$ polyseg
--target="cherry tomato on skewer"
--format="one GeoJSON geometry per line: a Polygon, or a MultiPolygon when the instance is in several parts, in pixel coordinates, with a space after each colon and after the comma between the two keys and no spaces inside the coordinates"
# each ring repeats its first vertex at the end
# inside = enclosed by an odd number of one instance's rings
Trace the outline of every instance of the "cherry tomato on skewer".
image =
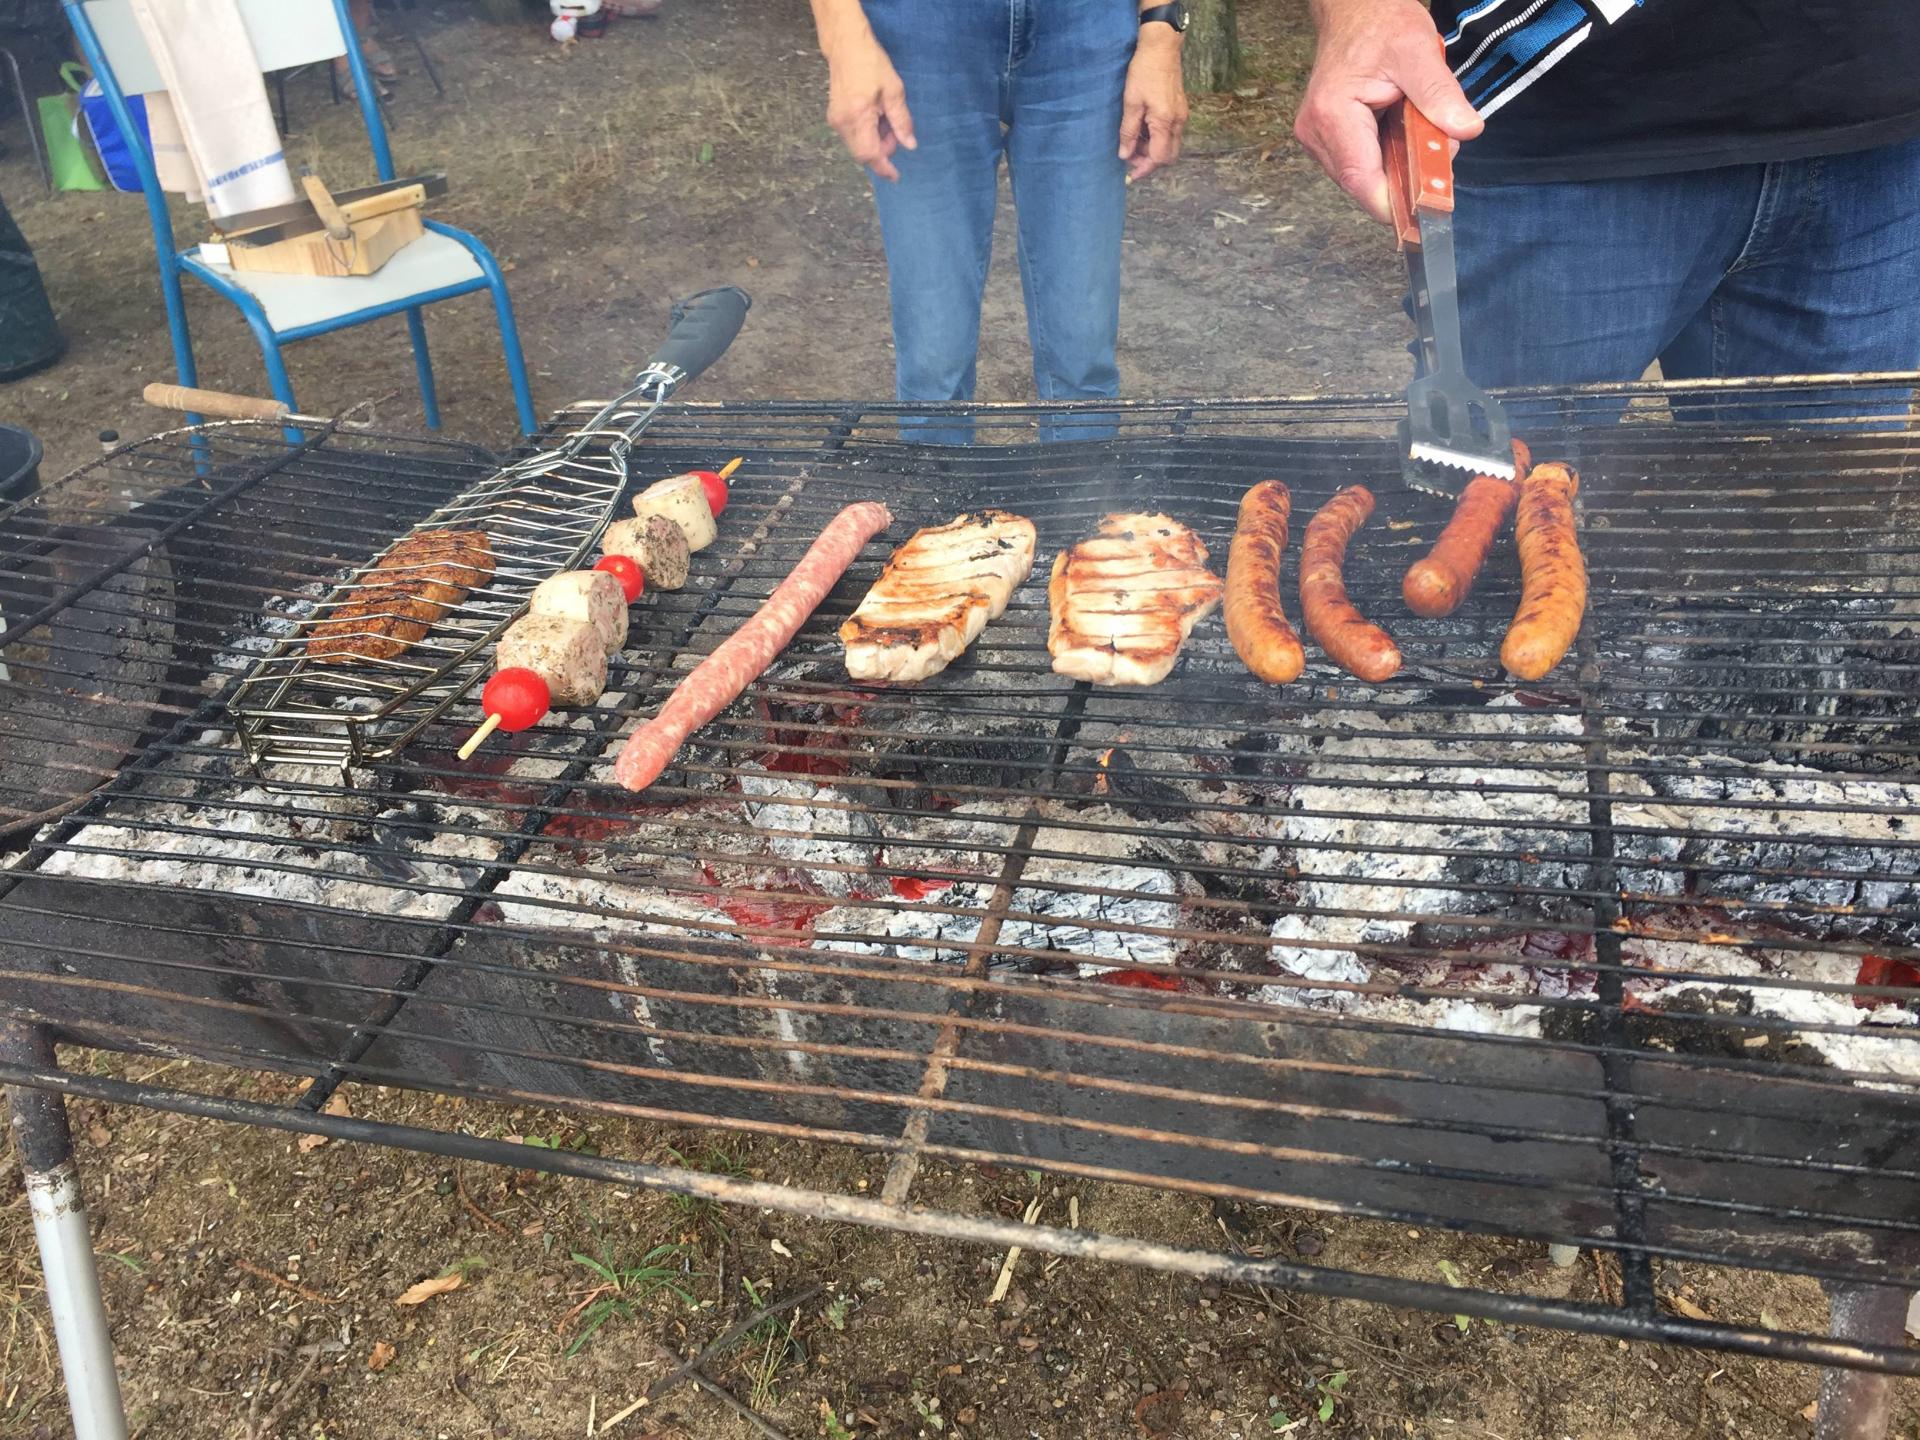
{"type": "Polygon", "coordinates": [[[712,515],[717,518],[726,508],[729,498],[729,479],[742,463],[741,457],[728,462],[719,472],[702,470],[690,472],[700,481],[712,515]]]}
{"type": "Polygon", "coordinates": [[[483,688],[481,699],[486,719],[457,753],[460,759],[467,759],[495,729],[503,729],[511,733],[526,729],[539,721],[551,709],[551,697],[547,684],[537,672],[523,667],[511,667],[498,671],[483,688]]]}
{"type": "Polygon", "coordinates": [[[629,555],[609,554],[604,556],[593,566],[594,570],[612,574],[620,584],[625,598],[629,604],[636,601],[645,591],[645,579],[643,569],[629,555]]]}

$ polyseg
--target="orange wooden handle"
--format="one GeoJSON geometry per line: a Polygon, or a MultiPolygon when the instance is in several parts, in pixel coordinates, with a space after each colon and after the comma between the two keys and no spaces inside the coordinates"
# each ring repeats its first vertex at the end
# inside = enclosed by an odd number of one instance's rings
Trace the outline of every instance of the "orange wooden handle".
{"type": "Polygon", "coordinates": [[[275,421],[290,415],[290,408],[279,401],[156,382],[146,385],[142,393],[145,402],[158,408],[225,419],[275,421]]]}
{"type": "Polygon", "coordinates": [[[1401,99],[1383,117],[1382,139],[1397,241],[1400,247],[1419,246],[1418,212],[1451,213],[1455,203],[1451,144],[1448,136],[1409,100],[1401,99]]]}

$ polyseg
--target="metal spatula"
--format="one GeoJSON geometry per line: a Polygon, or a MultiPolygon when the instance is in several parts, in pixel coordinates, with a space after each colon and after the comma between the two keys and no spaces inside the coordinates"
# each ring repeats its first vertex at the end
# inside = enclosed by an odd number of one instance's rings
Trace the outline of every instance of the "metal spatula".
{"type": "Polygon", "coordinates": [[[1449,138],[1409,101],[1403,100],[1385,113],[1383,141],[1398,247],[1406,257],[1414,306],[1421,374],[1407,389],[1409,415],[1404,427],[1404,477],[1409,487],[1450,498],[1475,474],[1515,479],[1509,426],[1502,406],[1469,380],[1463,361],[1452,223],[1455,200],[1449,138]]]}

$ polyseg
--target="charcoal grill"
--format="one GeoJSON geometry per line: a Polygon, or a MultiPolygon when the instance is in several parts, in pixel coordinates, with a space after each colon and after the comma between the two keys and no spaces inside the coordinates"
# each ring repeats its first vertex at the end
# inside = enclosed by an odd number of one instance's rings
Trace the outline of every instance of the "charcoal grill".
{"type": "MultiPolygon", "coordinates": [[[[0,519],[1,586],[57,532],[94,565],[54,614],[2,636],[0,822],[15,843],[0,881],[0,1013],[12,1024],[0,1079],[17,1086],[617,1181],[863,1224],[1437,1310],[1908,1376],[1920,1365],[1888,1317],[1920,1272],[1920,479],[1904,375],[1514,393],[1535,452],[1577,464],[1594,599],[1575,654],[1539,685],[1509,683],[1494,658],[1519,585],[1507,546],[1454,618],[1416,621],[1398,603],[1398,577],[1446,519],[1445,503],[1400,488],[1394,397],[1099,406],[1110,439],[1030,444],[1037,425],[1072,425],[1073,406],[960,406],[995,443],[960,449],[906,444],[899,406],[676,405],[632,449],[639,481],[744,454],[721,537],[682,592],[647,596],[603,702],[454,759],[479,717],[474,695],[443,705],[398,754],[343,773],[249,760],[226,709],[238,681],[354,566],[493,471],[489,459],[436,443],[336,431],[292,449],[266,424],[133,444],[0,519]],[[1050,672],[1038,577],[960,663],[918,688],[849,683],[833,631],[911,529],[986,504],[1034,517],[1046,561],[1113,508],[1164,508],[1198,529],[1222,565],[1240,493],[1265,476],[1285,478],[1301,515],[1356,480],[1383,499],[1347,567],[1357,603],[1396,633],[1407,667],[1372,687],[1314,660],[1297,685],[1253,682],[1210,621],[1166,684],[1140,693],[1091,689],[1050,672]],[[996,1163],[1258,1204],[1596,1248],[1619,1258],[1621,1303],[1578,1303],[917,1206],[915,1176],[924,1160],[996,1163]],[[891,1157],[881,1194],[833,1194],[324,1114],[336,1088],[357,1082],[857,1146],[891,1157]],[[638,798],[610,781],[620,735],[768,594],[833,512],[856,498],[885,498],[897,516],[780,661],[638,798]],[[1661,1269],[1677,1261],[1819,1277],[1837,1297],[1832,1336],[1678,1316],[1661,1304],[1661,1269]],[[285,1107],[99,1076],[56,1060],[52,1040],[304,1077],[285,1107]],[[132,551],[165,533],[170,642],[128,623],[132,551]],[[66,626],[141,647],[142,685],[101,688],[54,632],[66,626]]],[[[1835,1381],[1825,1424],[1868,1413],[1884,1392],[1835,1381]]]]}

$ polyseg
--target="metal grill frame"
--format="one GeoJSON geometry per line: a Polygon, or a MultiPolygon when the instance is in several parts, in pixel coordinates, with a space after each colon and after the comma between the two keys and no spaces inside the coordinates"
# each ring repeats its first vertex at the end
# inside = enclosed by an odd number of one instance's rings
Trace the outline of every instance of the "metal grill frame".
{"type": "MultiPolygon", "coordinates": [[[[920,1209],[909,1204],[915,1172],[920,1156],[1036,1163],[1032,1156],[959,1150],[929,1138],[928,1117],[940,1112],[951,1077],[970,1063],[959,1051],[967,1026],[963,1010],[938,1028],[926,1051],[918,1096],[906,1102],[907,1122],[890,1146],[894,1163],[880,1199],[804,1191],[623,1161],[528,1149],[498,1141],[326,1115],[320,1109],[337,1084],[358,1079],[402,1083],[365,1062],[381,1032],[389,1028],[434,963],[421,957],[392,956],[402,967],[389,1011],[375,1019],[344,1029],[334,1062],[313,1068],[313,1082],[296,1105],[277,1107],[78,1074],[18,1051],[0,1065],[0,1081],[62,1093],[222,1119],[608,1180],[807,1215],[997,1245],[1015,1244],[1049,1253],[1126,1261],[1192,1275],[1270,1285],[1522,1323],[1547,1324],[1611,1335],[1712,1347],[1823,1364],[1920,1375],[1920,1356],[1893,1345],[1855,1343],[1733,1325],[1687,1320],[1660,1312],[1654,1294],[1651,1269],[1657,1257],[1686,1253],[1637,1234],[1634,1217],[1643,1204],[1635,1164],[1649,1146],[1634,1136],[1632,1112],[1636,1094],[1628,1069],[1646,1055],[1626,1043],[1622,1025],[1626,984],[1643,974],[1622,956],[1619,902],[1610,883],[1596,883],[1591,894],[1596,967],[1600,974],[1599,1007],[1610,1027],[1592,1050],[1607,1081],[1603,1095],[1617,1228],[1614,1234],[1539,1233],[1535,1238],[1577,1241],[1613,1249],[1621,1255],[1628,1296],[1623,1307],[1584,1305],[1461,1289],[1221,1253],[1181,1251],[1128,1239],[920,1209]]],[[[1069,406],[937,406],[940,414],[973,416],[985,427],[1017,432],[1043,419],[1056,423],[1084,414],[1093,424],[1117,416],[1123,436],[1153,433],[1177,442],[1187,435],[1209,434],[1215,443],[1231,444],[1224,432],[1243,420],[1250,426],[1294,416],[1332,431],[1331,444],[1381,443],[1383,419],[1392,416],[1393,397],[1320,398],[1303,396],[1238,402],[1128,403],[1069,406]]],[[[675,428],[636,447],[635,458],[689,454],[704,444],[756,454],[756,445],[740,442],[741,425],[768,426],[775,434],[791,423],[825,459],[863,447],[863,432],[888,429],[937,407],[868,404],[684,405],[670,412],[675,428]]],[[[1750,401],[1757,397],[1788,399],[1816,391],[1844,395],[1877,394],[1889,388],[1910,390],[1920,375],[1864,377],[1793,377],[1763,387],[1746,382],[1695,382],[1680,385],[1591,387],[1577,392],[1509,392],[1509,405],[1531,399],[1578,419],[1583,410],[1646,401],[1750,401]]],[[[1574,683],[1583,729],[1565,740],[1580,755],[1565,764],[1589,800],[1589,822],[1580,828],[1593,843],[1586,859],[1601,882],[1614,880],[1623,857],[1614,854],[1607,734],[1594,732],[1589,720],[1608,717],[1608,707],[1591,693],[1598,677],[1593,637],[1585,636],[1574,683]]],[[[1001,946],[1002,926],[1021,917],[1015,906],[1020,874],[1010,861],[994,879],[991,900],[972,938],[940,947],[965,956],[948,987],[954,995],[1012,994],[1026,986],[993,977],[987,962],[997,953],[1035,960],[1019,946],[1001,946]]],[[[106,813],[115,798],[136,791],[143,769],[192,752],[192,745],[181,743],[217,715],[217,696],[181,711],[168,739],[147,746],[141,757],[36,844],[32,854],[42,859],[67,845],[89,819],[106,813]]],[[[505,823],[515,807],[503,808],[501,829],[511,845],[536,838],[524,815],[592,817],[593,811],[569,799],[599,759],[595,741],[605,737],[603,725],[578,746],[562,746],[555,755],[566,762],[541,799],[522,803],[518,829],[505,823]]],[[[1043,758],[1029,762],[1045,775],[1060,775],[1097,698],[1079,687],[1042,741],[1043,758]]],[[[1123,998],[1129,1007],[1176,1015],[1245,1014],[1244,1003],[1131,994],[1123,998]]],[[[1758,1256],[1687,1255],[1691,1258],[1759,1269],[1798,1269],[1848,1283],[1874,1283],[1874,1272],[1833,1265],[1770,1264],[1758,1256]]],[[[791,488],[767,500],[749,520],[755,527],[743,554],[752,553],[788,519],[799,488],[791,488]]],[[[683,658],[687,640],[716,614],[742,571],[737,562],[723,581],[693,607],[684,639],[670,647],[673,658],[683,658]]],[[[1455,993],[1418,986],[1328,981],[1323,988],[1369,995],[1384,990],[1408,999],[1432,999],[1455,993]]],[[[1385,1207],[1336,1204],[1317,1208],[1466,1228],[1451,1220],[1385,1207]]],[[[670,665],[655,667],[644,684],[629,685],[628,710],[656,695],[674,677],[670,665]]],[[[1124,1172],[1102,1175],[1094,1166],[1042,1159],[1036,1162],[1059,1173],[1157,1182],[1150,1176],[1124,1172]]],[[[1475,683],[1473,668],[1428,664],[1422,683],[1475,683]]],[[[1172,965],[1168,973],[1199,982],[1245,982],[1244,974],[1172,965]]],[[[852,737],[830,734],[825,737],[806,735],[797,753],[832,755],[852,737]]],[[[414,927],[430,934],[474,929],[472,914],[420,922],[414,927]]],[[[1021,825],[1005,848],[1030,860],[1038,815],[1021,825]]],[[[1779,1073],[1758,1062],[1725,1062],[1715,1068],[1734,1076],[1779,1073]]],[[[5,900],[25,869],[0,873],[0,918],[11,913],[5,900]]],[[[1034,451],[1012,450],[990,457],[1013,467],[1030,461],[1034,451]]],[[[1848,992],[1902,998],[1900,989],[1860,984],[1848,992]]],[[[872,1135],[834,1136],[804,1125],[789,1132],[873,1143],[872,1135]]],[[[913,460],[915,451],[881,446],[873,452],[892,460],[913,460]]],[[[809,683],[769,680],[761,689],[809,691],[809,683]]],[[[1842,435],[1856,434],[1852,412],[1834,412],[1842,435]]],[[[765,939],[778,929],[743,927],[736,939],[765,939]]],[[[263,1063],[238,1046],[225,1060],[231,1064],[263,1063]]],[[[752,741],[722,740],[714,743],[753,754],[752,741]]],[[[740,1128],[781,1134],[776,1126],[732,1121],[740,1128]]],[[[671,952],[643,944],[629,947],[640,957],[671,952]]],[[[907,533],[902,525],[883,539],[882,553],[907,533]]],[[[788,962],[777,956],[755,962],[760,968],[779,969],[788,962]]],[[[1817,1088],[1856,1099],[1858,1092],[1844,1085],[1817,1088]]],[[[907,878],[938,876],[938,870],[906,868],[907,878]]],[[[1899,759],[1916,754],[1902,744],[1887,752],[1899,759]]],[[[1835,405],[1832,399],[1808,402],[1810,411],[1835,405]]],[[[1611,431],[1595,442],[1602,449],[1622,431],[1611,431]]],[[[46,1017],[14,1011],[15,1019],[36,1022],[46,1017]]],[[[1212,1192],[1232,1196],[1236,1187],[1216,1184],[1212,1192]]],[[[450,694],[434,714],[446,711],[459,697],[450,694]]],[[[1913,1096],[1909,1087],[1901,1091],[1911,1115],[1913,1096]]],[[[1909,487],[1915,475],[1909,458],[1904,475],[1909,487]]],[[[1920,845],[1911,840],[1895,844],[1896,852],[1920,845]]],[[[1281,1198],[1269,1193],[1254,1197],[1277,1204],[1281,1198]]],[[[613,729],[623,728],[625,714],[615,714],[613,729]]],[[[691,1121],[698,1117],[678,1114],[662,1117],[691,1121]]],[[[424,731],[435,717],[429,716],[414,732],[424,731]]],[[[1497,1226],[1498,1233],[1520,1233],[1508,1226],[1497,1226]]],[[[1794,1030],[1818,1028],[1800,1024],[1781,1027],[1794,1030]]],[[[0,513],[0,533],[10,517],[0,513]]],[[[1208,1193],[1207,1185],[1185,1187],[1208,1193]]],[[[1916,771],[1910,760],[1901,773],[1916,771]]],[[[991,628],[981,645],[993,642],[991,628]]],[[[566,1104],[567,1096],[547,1097],[566,1104]]],[[[540,1097],[516,1094],[521,1101],[540,1097]]]]}

